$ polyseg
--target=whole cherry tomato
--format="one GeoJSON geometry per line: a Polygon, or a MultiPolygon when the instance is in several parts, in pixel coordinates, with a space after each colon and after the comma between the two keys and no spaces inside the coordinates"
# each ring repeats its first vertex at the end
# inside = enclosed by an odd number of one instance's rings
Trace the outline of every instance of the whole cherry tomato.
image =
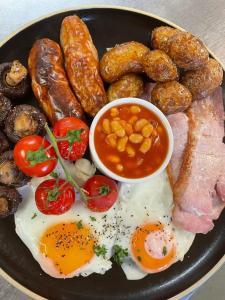
{"type": "Polygon", "coordinates": [[[61,155],[64,159],[73,161],[81,158],[84,154],[87,148],[89,136],[89,130],[87,125],[81,120],[77,118],[73,117],[66,117],[56,122],[53,129],[53,134],[59,141],[57,142],[59,150],[61,155]]]}
{"type": "Polygon", "coordinates": [[[107,177],[99,175],[96,175],[92,177],[84,184],[83,188],[87,191],[87,198],[88,196],[87,204],[88,208],[93,211],[98,212],[103,212],[108,210],[113,206],[116,201],[118,197],[118,189],[117,185],[115,181],[107,177]]]}
{"type": "Polygon", "coordinates": [[[36,190],[35,195],[35,199],[37,207],[42,213],[47,215],[52,214],[57,215],[62,214],[69,210],[75,202],[75,193],[74,189],[72,185],[66,181],[62,179],[51,179],[42,182],[36,190]]]}
{"type": "Polygon", "coordinates": [[[31,135],[25,137],[17,142],[14,149],[14,159],[16,164],[26,175],[34,177],[42,177],[47,175],[53,171],[56,166],[57,162],[57,157],[55,152],[53,148],[49,142],[44,138],[40,136],[35,135],[31,135]]]}

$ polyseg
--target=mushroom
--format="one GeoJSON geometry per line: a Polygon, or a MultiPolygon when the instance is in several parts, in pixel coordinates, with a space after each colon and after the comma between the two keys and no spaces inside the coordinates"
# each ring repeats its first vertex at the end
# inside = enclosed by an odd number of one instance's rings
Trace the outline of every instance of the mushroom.
{"type": "Polygon", "coordinates": [[[1,126],[3,122],[11,109],[12,105],[10,99],[9,99],[2,94],[0,92],[0,124],[1,126]]]}
{"type": "Polygon", "coordinates": [[[12,142],[16,142],[22,138],[29,135],[42,135],[44,132],[44,126],[46,122],[46,118],[45,117],[40,111],[40,110],[30,105],[24,105],[19,105],[13,108],[13,109],[8,117],[5,121],[5,132],[8,137],[12,142]]]}
{"type": "Polygon", "coordinates": [[[96,167],[87,159],[81,158],[76,161],[74,167],[73,174],[72,174],[74,178],[81,187],[89,178],[90,178],[94,175],[96,171],[96,167]]]}
{"type": "Polygon", "coordinates": [[[8,62],[0,64],[0,93],[4,94],[5,96],[13,99],[22,98],[28,94],[30,87],[28,77],[28,72],[26,68],[17,60],[12,61],[14,62],[8,62]]]}
{"type": "Polygon", "coordinates": [[[9,149],[9,143],[5,136],[1,131],[0,134],[0,154],[4,152],[9,149]]]}
{"type": "Polygon", "coordinates": [[[14,161],[13,155],[13,151],[6,151],[1,155],[0,162],[0,185],[6,185],[15,187],[19,187],[24,185],[28,182],[30,178],[25,175],[16,165],[14,161]]]}
{"type": "Polygon", "coordinates": [[[18,191],[14,188],[4,187],[5,186],[0,186],[0,218],[4,218],[10,215],[15,213],[17,211],[18,207],[22,200],[22,198],[18,191]]]}

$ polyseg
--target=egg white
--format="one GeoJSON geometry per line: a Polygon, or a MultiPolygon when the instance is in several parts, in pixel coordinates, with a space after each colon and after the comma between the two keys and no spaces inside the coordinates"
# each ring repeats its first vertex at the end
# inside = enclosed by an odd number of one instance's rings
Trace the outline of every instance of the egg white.
{"type": "Polygon", "coordinates": [[[172,191],[166,171],[162,174],[146,182],[138,184],[130,184],[122,183],[120,188],[119,199],[119,207],[117,217],[118,230],[115,243],[119,245],[124,249],[128,249],[128,255],[121,266],[127,278],[131,280],[135,280],[143,278],[148,274],[144,271],[133,261],[131,253],[131,236],[137,227],[147,223],[156,223],[160,222],[166,226],[170,230],[174,232],[176,244],[176,253],[175,262],[183,259],[193,242],[195,235],[191,233],[178,228],[173,224],[171,220],[173,205],[173,196],[172,191]]]}
{"type": "MultiPolygon", "coordinates": [[[[82,201],[78,199],[78,193],[76,196],[76,202],[69,211],[61,215],[44,215],[37,209],[35,201],[35,191],[38,185],[45,180],[52,178],[48,176],[41,178],[33,178],[28,185],[20,189],[20,191],[23,195],[23,201],[15,215],[16,232],[21,239],[31,252],[33,256],[37,261],[45,272],[51,276],[58,278],[69,278],[75,276],[87,276],[93,273],[103,274],[111,268],[112,264],[110,260],[115,239],[116,233],[116,223],[117,203],[109,211],[99,213],[90,211],[82,201]],[[93,259],[90,262],[79,269],[66,276],[59,273],[54,266],[53,262],[49,258],[45,258],[39,251],[39,242],[40,238],[48,228],[55,224],[66,222],[78,222],[82,219],[82,224],[89,225],[98,241],[98,245],[104,245],[107,250],[106,257],[94,255],[93,259]],[[90,216],[94,217],[96,221],[91,220],[90,216]],[[35,213],[36,217],[32,218],[35,213]]],[[[65,178],[59,165],[57,171],[61,178],[65,178]]]]}

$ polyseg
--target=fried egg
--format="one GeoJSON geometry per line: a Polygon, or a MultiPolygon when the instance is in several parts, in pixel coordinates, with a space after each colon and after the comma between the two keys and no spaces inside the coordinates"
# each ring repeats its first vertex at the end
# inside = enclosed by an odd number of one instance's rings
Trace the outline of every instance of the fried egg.
{"type": "Polygon", "coordinates": [[[173,196],[170,184],[166,171],[164,173],[144,183],[136,184],[130,184],[122,183],[120,188],[119,199],[119,208],[117,216],[117,220],[118,230],[115,244],[119,246],[123,249],[127,249],[128,255],[121,266],[127,278],[133,280],[141,279],[150,273],[156,273],[166,269],[176,262],[183,259],[193,242],[195,234],[179,229],[172,223],[171,218],[173,206],[173,196]]]}
{"type": "Polygon", "coordinates": [[[87,276],[93,273],[103,274],[110,269],[112,264],[110,260],[112,254],[112,250],[116,234],[116,221],[117,203],[111,209],[103,213],[91,212],[82,201],[76,198],[76,202],[69,211],[61,215],[45,215],[38,211],[35,201],[35,191],[37,187],[41,182],[51,178],[47,176],[44,178],[33,178],[29,184],[25,188],[21,188],[20,191],[23,195],[23,201],[15,215],[16,232],[21,239],[31,252],[36,261],[40,264],[42,270],[51,276],[57,278],[70,278],[76,276],[87,276]],[[95,251],[95,247],[101,247],[106,250],[101,253],[95,251]]]}

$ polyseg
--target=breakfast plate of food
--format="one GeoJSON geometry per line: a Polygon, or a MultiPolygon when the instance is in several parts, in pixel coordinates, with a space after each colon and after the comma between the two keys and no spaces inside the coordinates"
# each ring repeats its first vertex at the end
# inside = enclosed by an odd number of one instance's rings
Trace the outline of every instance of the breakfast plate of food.
{"type": "Polygon", "coordinates": [[[196,286],[224,261],[225,191],[224,97],[225,86],[222,65],[199,38],[170,22],[149,14],[133,10],[109,8],[88,8],[59,12],[30,24],[1,44],[0,53],[0,274],[36,299],[128,299],[134,300],[179,298],[180,293],[196,286]]]}

